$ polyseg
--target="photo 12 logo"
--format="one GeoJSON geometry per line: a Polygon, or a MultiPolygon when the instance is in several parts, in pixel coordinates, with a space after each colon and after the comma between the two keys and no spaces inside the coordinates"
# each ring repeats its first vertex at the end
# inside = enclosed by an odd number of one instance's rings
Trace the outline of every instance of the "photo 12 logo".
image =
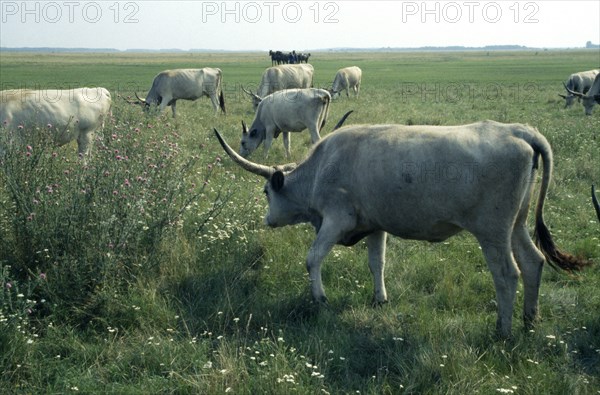
{"type": "Polygon", "coordinates": [[[139,23],[137,16],[140,10],[138,2],[96,2],[92,1],[88,2],[70,1],[59,2],[33,1],[2,1],[0,8],[2,23],[14,22],[21,23],[77,23],[81,22],[92,23],[97,23],[105,20],[109,20],[115,23],[139,23]]]}
{"type": "Polygon", "coordinates": [[[488,2],[469,1],[461,2],[450,1],[442,2],[421,1],[421,2],[406,1],[402,2],[401,13],[401,19],[402,23],[418,22],[423,23],[431,22],[438,23],[456,23],[463,22],[474,23],[479,22],[496,23],[509,19],[514,23],[539,23],[537,18],[540,8],[538,2],[522,2],[518,1],[512,2],[505,1],[497,2],[492,1],[488,2]]]}
{"type": "Polygon", "coordinates": [[[321,1],[310,2],[298,1],[282,2],[274,1],[256,2],[222,1],[218,2],[208,1],[201,2],[202,10],[201,23],[215,22],[228,23],[255,23],[264,22],[273,23],[277,22],[296,23],[302,21],[311,21],[314,23],[339,23],[338,16],[340,8],[338,2],[319,2],[321,1]]]}

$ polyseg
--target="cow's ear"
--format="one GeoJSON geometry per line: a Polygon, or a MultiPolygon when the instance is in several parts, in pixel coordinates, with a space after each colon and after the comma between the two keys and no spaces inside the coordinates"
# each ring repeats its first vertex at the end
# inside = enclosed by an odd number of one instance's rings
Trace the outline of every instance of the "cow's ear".
{"type": "Polygon", "coordinates": [[[280,171],[276,171],[272,176],[270,181],[272,189],[276,192],[280,191],[283,188],[284,184],[284,174],[280,171]]]}

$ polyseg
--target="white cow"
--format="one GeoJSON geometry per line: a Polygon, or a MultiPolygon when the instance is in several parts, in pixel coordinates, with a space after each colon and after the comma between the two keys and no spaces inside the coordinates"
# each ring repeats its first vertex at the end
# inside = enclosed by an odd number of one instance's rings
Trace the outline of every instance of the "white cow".
{"type": "Polygon", "coordinates": [[[565,84],[565,87],[569,93],[576,97],[580,98],[584,107],[586,115],[592,115],[593,108],[598,102],[600,105],[600,74],[596,75],[596,76],[592,85],[586,94],[570,90],[565,84]]]}
{"type": "MultiPolygon", "coordinates": [[[[257,91],[256,96],[261,97],[265,97],[274,92],[285,89],[302,88],[308,88],[312,87],[314,70],[313,66],[309,64],[285,64],[268,68],[264,71],[259,85],[257,91]]],[[[260,101],[253,97],[253,105],[255,111],[260,101]]]]}
{"type": "Polygon", "coordinates": [[[82,155],[90,154],[93,132],[103,126],[103,122],[111,107],[111,95],[107,89],[100,87],[94,88],[80,88],[64,90],[32,90],[24,89],[0,91],[0,121],[2,125],[13,130],[21,126],[25,128],[51,126],[55,133],[54,140],[57,145],[64,145],[76,139],[78,144],[78,153],[82,155]]]}
{"type": "Polygon", "coordinates": [[[136,95],[139,101],[134,104],[143,104],[147,109],[154,105],[158,105],[161,113],[167,106],[171,106],[173,117],[176,117],[176,101],[180,99],[193,101],[204,96],[209,97],[216,113],[220,108],[223,113],[226,113],[225,105],[222,87],[222,73],[220,69],[216,68],[204,68],[200,69],[181,69],[167,70],[160,73],[154,78],[152,86],[145,99],[143,99],[136,95]]]}
{"type": "Polygon", "coordinates": [[[509,336],[519,274],[524,282],[524,321],[528,328],[538,316],[538,297],[544,259],[556,267],[566,270],[577,270],[590,263],[561,252],[555,246],[543,219],[543,207],[551,179],[553,162],[551,148],[547,140],[535,129],[526,125],[487,121],[460,126],[357,125],[344,127],[320,140],[313,148],[308,157],[301,163],[275,167],[256,164],[240,156],[215,132],[226,153],[242,168],[268,179],[264,189],[269,206],[265,221],[270,228],[307,222],[313,225],[317,234],[306,259],[313,299],[320,302],[326,302],[321,276],[321,263],[335,244],[352,245],[365,237],[368,249],[369,265],[374,278],[374,302],[386,303],[387,295],[384,280],[384,264],[387,232],[402,238],[440,242],[466,229],[477,238],[494,280],[498,307],[497,330],[502,336],[509,336]],[[535,214],[535,232],[538,248],[532,240],[527,229],[527,217],[540,157],[543,164],[543,173],[535,214]]]}
{"type": "Polygon", "coordinates": [[[264,152],[266,156],[274,138],[283,132],[283,140],[286,156],[290,156],[290,132],[300,132],[308,128],[313,145],[320,139],[320,131],[326,122],[331,98],[330,94],[326,90],[309,88],[307,89],[288,89],[275,92],[263,98],[245,91],[256,99],[259,103],[254,120],[248,130],[244,122],[240,150],[240,154],[244,157],[248,156],[264,141],[264,152]]]}
{"type": "Polygon", "coordinates": [[[600,72],[600,70],[595,69],[571,74],[567,81],[564,85],[567,90],[567,95],[558,94],[565,99],[565,108],[569,107],[573,104],[575,99],[577,96],[569,92],[568,90],[584,94],[587,93],[592,86],[595,78],[600,72]]]}
{"type": "Polygon", "coordinates": [[[354,93],[356,98],[358,98],[360,89],[362,75],[362,71],[359,67],[355,66],[351,66],[338,70],[334,79],[330,92],[334,100],[342,91],[346,92],[347,97],[349,97],[349,92],[351,88],[354,93]]]}

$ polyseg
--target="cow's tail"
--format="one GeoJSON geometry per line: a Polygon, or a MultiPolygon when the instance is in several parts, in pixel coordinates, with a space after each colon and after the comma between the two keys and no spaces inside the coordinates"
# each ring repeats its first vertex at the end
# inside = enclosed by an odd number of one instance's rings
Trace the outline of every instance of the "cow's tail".
{"type": "Polygon", "coordinates": [[[219,106],[224,115],[225,113],[226,115],[225,101],[223,92],[222,79],[222,73],[220,69],[216,69],[218,70],[218,75],[217,88],[219,91],[219,99],[218,97],[219,102],[219,106]]]}
{"type": "Polygon", "coordinates": [[[219,97],[219,105],[224,115],[225,114],[226,114],[225,102],[224,97],[223,90],[221,89],[219,97]]]}
{"type": "Polygon", "coordinates": [[[323,128],[327,120],[331,98],[331,96],[329,95],[323,95],[321,98],[323,107],[321,120],[321,124],[319,126],[319,130],[320,132],[323,128]]]}
{"type": "Polygon", "coordinates": [[[552,175],[553,165],[553,159],[551,147],[543,135],[536,131],[530,142],[530,143],[535,152],[534,161],[534,167],[537,166],[538,157],[541,156],[543,164],[543,173],[535,214],[535,225],[534,234],[535,242],[550,266],[557,270],[559,269],[571,272],[581,270],[593,262],[579,258],[559,250],[556,246],[543,218],[543,207],[548,190],[552,175]]]}

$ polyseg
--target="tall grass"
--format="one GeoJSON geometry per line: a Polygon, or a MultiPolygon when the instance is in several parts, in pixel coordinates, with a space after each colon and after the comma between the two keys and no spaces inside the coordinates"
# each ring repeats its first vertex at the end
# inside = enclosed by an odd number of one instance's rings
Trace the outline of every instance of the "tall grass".
{"type": "MultiPolygon", "coordinates": [[[[304,258],[315,233],[308,224],[269,231],[261,226],[266,204],[262,195],[262,181],[244,172],[224,156],[211,131],[216,126],[234,147],[241,134],[240,119],[252,120],[251,104],[238,88],[256,82],[270,60],[263,54],[189,55],[45,55],[2,55],[2,87],[24,84],[51,87],[71,78],[111,88],[114,101],[112,116],[97,135],[90,161],[78,159],[74,145],[57,148],[50,143],[53,126],[19,132],[31,137],[24,144],[11,145],[5,129],[0,137],[0,145],[10,147],[2,158],[0,177],[0,393],[207,393],[269,394],[432,393],[598,394],[600,389],[600,272],[597,266],[576,277],[545,270],[539,303],[543,319],[532,333],[521,330],[522,287],[517,296],[512,340],[494,339],[496,306],[493,283],[475,238],[465,233],[438,245],[389,238],[386,274],[390,303],[378,309],[371,308],[372,283],[365,245],[334,248],[323,264],[323,279],[331,303],[321,309],[310,301],[304,258]],[[118,97],[148,90],[152,76],[164,68],[221,66],[226,84],[227,116],[215,116],[206,99],[178,103],[178,118],[149,116],[118,97]],[[36,69],[37,80],[26,79],[36,69]]],[[[350,108],[355,110],[348,122],[456,124],[485,119],[528,123],[538,128],[551,142],[555,156],[555,175],[545,215],[558,244],[568,251],[599,261],[600,231],[591,203],[588,186],[600,178],[598,171],[600,116],[584,117],[580,106],[565,111],[558,96],[562,79],[574,69],[598,67],[596,55],[588,51],[539,53],[389,54],[313,54],[317,86],[327,86],[338,68],[355,64],[363,68],[364,80],[359,100],[338,99],[331,106],[329,126],[350,108]]],[[[310,147],[310,138],[303,133],[292,137],[292,160],[300,160],[310,147]]],[[[287,162],[281,142],[274,142],[268,164],[287,162]]],[[[264,162],[259,149],[252,160],[264,162]]]]}

